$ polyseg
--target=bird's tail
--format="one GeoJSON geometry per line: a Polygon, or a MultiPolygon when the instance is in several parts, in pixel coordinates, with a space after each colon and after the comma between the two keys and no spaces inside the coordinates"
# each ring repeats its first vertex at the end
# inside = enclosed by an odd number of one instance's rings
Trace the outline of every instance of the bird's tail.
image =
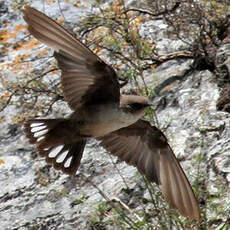
{"type": "Polygon", "coordinates": [[[31,144],[35,144],[38,151],[41,156],[45,157],[47,162],[53,165],[55,169],[60,170],[68,174],[75,174],[77,170],[80,165],[80,163],[86,142],[86,140],[82,140],[71,142],[71,138],[68,138],[68,124],[66,119],[34,119],[32,120],[28,120],[24,125],[24,129],[27,136],[31,144]]]}

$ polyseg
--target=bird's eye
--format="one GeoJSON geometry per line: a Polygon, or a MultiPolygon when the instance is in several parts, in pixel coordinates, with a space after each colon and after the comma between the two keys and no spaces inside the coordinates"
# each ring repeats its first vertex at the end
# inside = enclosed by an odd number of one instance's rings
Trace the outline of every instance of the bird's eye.
{"type": "Polygon", "coordinates": [[[141,109],[147,106],[145,104],[137,103],[133,103],[129,105],[132,109],[137,110],[141,109]]]}

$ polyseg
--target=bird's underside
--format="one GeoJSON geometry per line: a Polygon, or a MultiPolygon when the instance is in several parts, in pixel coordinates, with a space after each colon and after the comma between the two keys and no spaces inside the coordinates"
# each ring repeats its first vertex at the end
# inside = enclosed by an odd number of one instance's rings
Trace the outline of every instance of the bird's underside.
{"type": "Polygon", "coordinates": [[[169,204],[170,208],[177,209],[182,215],[192,219],[200,220],[200,214],[199,205],[191,186],[185,174],[168,143],[167,139],[160,130],[148,122],[141,119],[150,103],[148,99],[144,97],[131,95],[127,96],[120,95],[120,89],[116,73],[112,68],[103,61],[83,44],[74,36],[54,21],[42,13],[30,7],[26,7],[23,11],[25,21],[27,22],[29,32],[37,39],[55,50],[54,55],[62,72],[61,79],[65,99],[75,115],[70,116],[69,118],[49,119],[32,119],[27,121],[24,126],[26,135],[29,139],[30,143],[34,144],[39,154],[45,158],[47,162],[53,165],[55,169],[61,170],[65,173],[75,175],[79,167],[86,142],[88,138],[96,138],[104,148],[110,153],[130,165],[134,166],[151,182],[156,182],[161,188],[164,196],[169,204]],[[87,115],[81,116],[77,115],[79,110],[87,115]],[[94,108],[92,111],[88,112],[90,108],[94,108]]]}

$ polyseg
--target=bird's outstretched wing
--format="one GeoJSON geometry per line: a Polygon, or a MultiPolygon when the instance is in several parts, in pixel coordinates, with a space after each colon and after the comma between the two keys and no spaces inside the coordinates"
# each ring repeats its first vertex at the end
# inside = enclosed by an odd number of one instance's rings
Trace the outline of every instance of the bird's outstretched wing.
{"type": "Polygon", "coordinates": [[[160,185],[163,194],[172,209],[177,209],[182,215],[192,219],[200,220],[200,212],[198,202],[194,194],[191,186],[185,174],[168,143],[166,138],[160,130],[153,126],[152,127],[148,121],[139,120],[134,124],[111,133],[103,137],[97,139],[101,141],[100,143],[104,148],[120,159],[133,166],[137,167],[140,172],[146,176],[149,181],[154,182],[160,185]]]}
{"type": "Polygon", "coordinates": [[[75,110],[84,105],[97,104],[109,102],[115,102],[119,103],[120,95],[120,88],[116,73],[111,67],[106,64],[96,55],[74,36],[46,15],[35,9],[27,6],[23,11],[25,20],[27,23],[29,32],[37,39],[43,43],[53,48],[55,51],[54,55],[62,72],[62,83],[64,96],[70,107],[75,110]]]}

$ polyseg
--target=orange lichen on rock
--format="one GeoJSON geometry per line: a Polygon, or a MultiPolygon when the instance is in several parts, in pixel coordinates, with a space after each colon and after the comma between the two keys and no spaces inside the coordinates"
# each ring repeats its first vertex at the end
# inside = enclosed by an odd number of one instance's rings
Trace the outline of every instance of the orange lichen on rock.
{"type": "Polygon", "coordinates": [[[4,93],[2,97],[6,99],[10,97],[10,96],[9,92],[5,92],[7,93],[4,93]]]}
{"type": "Polygon", "coordinates": [[[56,21],[60,24],[63,24],[65,20],[63,17],[61,18],[60,18],[56,21]]]}
{"type": "Polygon", "coordinates": [[[35,48],[40,45],[40,42],[36,39],[32,39],[30,40],[26,43],[23,45],[23,49],[28,50],[33,49],[31,48],[35,48]]]}
{"type": "Polygon", "coordinates": [[[14,30],[17,31],[21,31],[27,29],[27,25],[16,25],[15,27],[14,25],[14,30]]]}
{"type": "Polygon", "coordinates": [[[35,39],[32,39],[28,41],[24,41],[20,43],[17,43],[17,46],[15,46],[15,50],[23,49],[25,50],[29,50],[35,48],[40,45],[40,42],[39,41],[35,39]]]}
{"type": "Polygon", "coordinates": [[[16,38],[16,33],[14,32],[12,32],[8,30],[4,30],[0,31],[0,43],[7,43],[10,38],[16,38]]]}

